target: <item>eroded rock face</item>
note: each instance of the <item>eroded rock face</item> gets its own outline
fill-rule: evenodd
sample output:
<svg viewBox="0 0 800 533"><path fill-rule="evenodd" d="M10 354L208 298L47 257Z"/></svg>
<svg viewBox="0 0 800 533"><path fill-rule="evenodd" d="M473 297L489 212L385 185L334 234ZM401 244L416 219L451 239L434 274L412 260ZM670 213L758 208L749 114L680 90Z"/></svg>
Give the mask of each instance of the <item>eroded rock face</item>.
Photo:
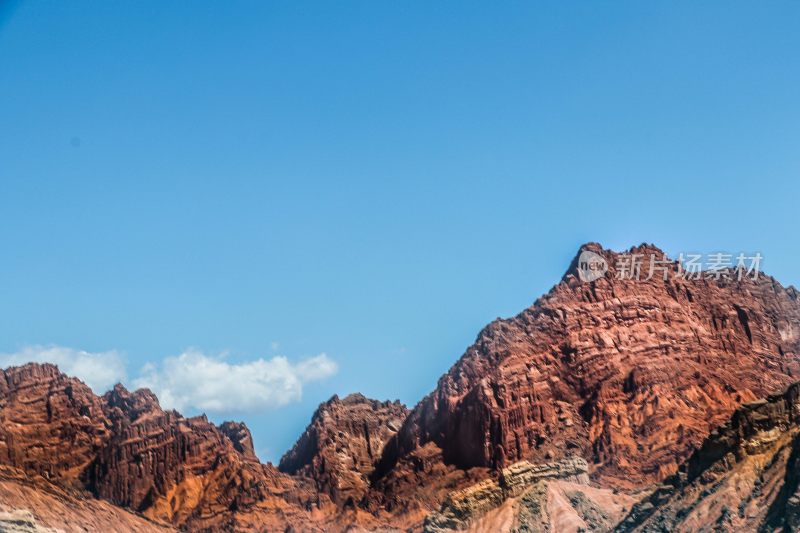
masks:
<svg viewBox="0 0 800 533"><path fill-rule="evenodd" d="M219 514L230 508L254 504L269 497L269 488L264 487L264 467L259 464L251 450L244 449L240 439L236 443L204 417L185 418L173 411L162 411L155 396L147 389L131 393L119 385L103 397L106 415L111 422L112 437L100 451L85 475L88 486L97 496L152 517L176 524L184 524L195 511L204 514Z"/></svg>
<svg viewBox="0 0 800 533"><path fill-rule="evenodd" d="M800 377L800 305L797 292L763 275L756 281L667 279L615 280L618 255L591 243L582 248L601 255L611 268L605 277L582 283L573 265L558 285L516 317L491 323L425 399L409 413L400 403L379 402L355 395L321 404L308 428L276 468L257 461L250 433L244 424L229 422L216 426L203 417L188 418L162 408L147 389L131 392L119 386L101 398L51 365L31 364L2 371L0 382L0 464L25 477L85 497L89 494L130 511L146 523L192 531L347 531L349 527L419 531L432 509L439 509L442 521L428 520L432 528L472 526L494 531L606 531L628 513L631 501L625 490L649 489L668 478L649 500L630 513L626 525L650 531L667 524L679 529L685 516L695 516L685 530L705 524L703 516L714 516L724 524L787 527L800 525L800 450L794 400L767 396ZM763 397L767 400L750 404L703 444L705 438L741 405ZM631 251L645 255L662 252L644 245ZM702 443L702 447L674 478L679 465ZM741 496L710 497L730 491Z"/></svg>
<svg viewBox="0 0 800 533"><path fill-rule="evenodd" d="M582 457L570 457L557 462L540 464L533 464L527 461L521 461L501 470L499 479L505 498L514 497L524 492L527 488L543 479L561 479L579 482L588 483L588 464Z"/></svg>
<svg viewBox="0 0 800 533"><path fill-rule="evenodd" d="M800 526L800 418L800 382L788 387L785 393L747 404L735 412L728 422L713 432L675 475L671 476L648 498L636 505L617 530L650 532L663 531L797 531Z"/></svg>
<svg viewBox="0 0 800 533"><path fill-rule="evenodd" d="M318 490L329 495L338 506L353 506L362 501L369 488L369 479L387 441L397 432L409 410L399 402L381 402L369 399L360 394L352 394L342 399L335 396L320 406L313 416L310 424L292 449L284 455L278 467L283 472L310 477L314 480Z"/></svg>
<svg viewBox="0 0 800 533"><path fill-rule="evenodd" d="M615 488L647 487L672 473L714 427L724 422L739 405L783 388L799 374L800 308L797 292L762 274L758 280L681 279L674 275L678 265L672 264L669 279L616 280L617 254L590 243L582 248L603 256L611 267L603 278L583 283L576 274L575 263L552 290L516 317L491 323L455 365L439 381L436 389L415 407L396 436L387 444L376 474L376 485L388 505L415 497L416 486L407 482L422 450L434 445L445 465L498 469L522 459L541 464L576 454L588 459L593 479ZM629 252L663 257L663 251L644 244Z"/></svg>
<svg viewBox="0 0 800 533"><path fill-rule="evenodd" d="M548 479L561 479L588 482L586 475L588 466L584 459L577 457L571 457L559 462L534 465L526 461L516 463L502 470L496 478L490 478L449 494L439 511L430 515L425 521L425 533L431 533L465 529L492 510L499 507L507 500L527 493L540 481Z"/></svg>
<svg viewBox="0 0 800 533"><path fill-rule="evenodd" d="M40 533L54 531L66 533L105 532L146 533L176 533L177 529L165 525L161 525L105 501L92 498L83 493L63 488L40 477L32 476L12 467L0 466L0 516L0 532L27 531Z"/></svg>
<svg viewBox="0 0 800 533"><path fill-rule="evenodd" d="M0 378L0 463L15 467L32 476L41 476L67 486L82 487L80 478L98 453L111 437L111 423L104 411L102 401L81 382L61 374L55 366L31 364L2 371Z"/></svg>
<svg viewBox="0 0 800 533"><path fill-rule="evenodd" d="M251 432L243 422L237 422L227 421L219 426L219 430L230 439L236 449L246 457L250 459L257 459L254 448Z"/></svg>
<svg viewBox="0 0 800 533"><path fill-rule="evenodd" d="M230 519L240 509L260 509L258 521L279 528L310 522L306 510L315 502L318 508L324 507L310 487L278 472L274 467L260 464L253 453L249 432L243 425L224 424L222 430L203 417L186 418L174 411L162 411L156 397L148 390L128 391L120 384L100 398L79 380L62 375L53 365L30 364L5 370L0 381L0 463L24 472L29 478L47 479L63 487L86 490L98 497L162 523L191 527L194 523L210 528Z"/></svg>

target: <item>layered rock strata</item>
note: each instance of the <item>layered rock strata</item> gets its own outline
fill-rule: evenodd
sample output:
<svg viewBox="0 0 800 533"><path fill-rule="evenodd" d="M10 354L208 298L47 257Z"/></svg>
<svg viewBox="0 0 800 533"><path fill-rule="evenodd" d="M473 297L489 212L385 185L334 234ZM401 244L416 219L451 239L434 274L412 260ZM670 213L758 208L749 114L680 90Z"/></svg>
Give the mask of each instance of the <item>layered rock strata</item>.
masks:
<svg viewBox="0 0 800 533"><path fill-rule="evenodd" d="M438 479L476 468L499 470L520 460L543 464L575 455L588 459L591 478L606 487L629 490L650 486L675 472L679 464L740 405L781 389L800 375L800 304L797 291L765 275L739 280L728 270L719 279L682 277L678 263L667 261L661 272L649 278L646 268L639 279L624 279L617 267L634 255L664 261L665 253L651 245L642 245L620 255L590 243L580 249L602 256L610 268L601 278L585 283L577 274L577 258L562 279L551 291L517 316L492 322L438 383L437 388L414 408L395 437L388 442L373 482L383 506L407 506L418 497L419 470L434 488Z"/></svg>
<svg viewBox="0 0 800 533"><path fill-rule="evenodd" d="M687 532L700 531L800 531L800 382L789 387L785 393L747 404L735 412L729 421L711 434L676 474L670 477L654 491L652 495L636 506L620 525L618 531L658 532L663 531Z"/></svg>

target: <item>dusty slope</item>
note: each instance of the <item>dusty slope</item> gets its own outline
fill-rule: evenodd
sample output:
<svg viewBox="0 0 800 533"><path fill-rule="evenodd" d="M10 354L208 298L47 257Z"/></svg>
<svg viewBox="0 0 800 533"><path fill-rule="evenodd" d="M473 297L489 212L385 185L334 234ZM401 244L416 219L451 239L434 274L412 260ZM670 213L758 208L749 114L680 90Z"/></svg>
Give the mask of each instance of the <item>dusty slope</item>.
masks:
<svg viewBox="0 0 800 533"><path fill-rule="evenodd" d="M104 501L95 499L83 494L64 489L42 478L27 476L18 470L7 467L0 467L0 512L7 512L6 522L11 522L26 518L24 511L31 513L23 523L28 522L31 531L53 529L69 533L84 533L88 531L123 531L137 533L166 533L178 531L171 527L156 523ZM13 530L11 524L0 520L0 531Z"/></svg>

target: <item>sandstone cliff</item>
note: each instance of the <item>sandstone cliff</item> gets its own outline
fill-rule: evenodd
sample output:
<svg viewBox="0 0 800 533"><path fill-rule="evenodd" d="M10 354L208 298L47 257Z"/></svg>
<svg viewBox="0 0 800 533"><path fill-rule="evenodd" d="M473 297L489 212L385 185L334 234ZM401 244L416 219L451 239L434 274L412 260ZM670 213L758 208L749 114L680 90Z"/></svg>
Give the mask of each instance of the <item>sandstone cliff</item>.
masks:
<svg viewBox="0 0 800 533"><path fill-rule="evenodd" d="M664 531L688 532L697 531L800 531L800 382L788 387L785 393L747 404L735 412L729 421L711 434L677 473L669 478L631 512L618 528L619 531L659 532Z"/></svg>
<svg viewBox="0 0 800 533"><path fill-rule="evenodd" d="M313 416L311 423L291 450L284 455L278 467L283 472L305 476L313 479L318 490L330 496L337 505L352 507L362 502L369 489L369 480L385 444L397 431L409 411L399 402L381 402L369 399L360 394L353 394L341 399L335 396L320 406Z"/></svg>
<svg viewBox="0 0 800 533"><path fill-rule="evenodd" d="M551 291L515 317L490 323L428 396L409 412L397 402L377 402L356 394L320 405L305 432L276 468L258 462L249 430L241 423L212 424L204 416L188 418L163 408L148 390L130 392L120 385L99 398L78 380L63 375L52 365L31 364L2 371L0 378L0 465L13 475L7 483L37 492L52 486L57 501L85 502L100 515L116 508L127 530L254 531L442 530L503 531L604 531L615 527L646 530L704 527L712 515L718 527L792 527L799 507L795 396L768 396L800 377L800 303L797 291L763 275L758 279L683 279L674 275L679 266L669 263L670 276L636 280L616 279L618 254L591 243L581 248L601 255L611 267L600 279L583 283L576 274L576 261ZM10 518L30 522L22 512L32 510L36 521L31 527L61 527L45 507L6 502ZM630 252L662 258L661 250L644 244ZM659 487L631 512L634 499Z"/></svg>
<svg viewBox="0 0 800 533"><path fill-rule="evenodd" d="M186 418L175 412L162 410L153 394L145 389L130 393L119 385L102 397L97 397L80 381L62 374L52 365L30 364L4 370L0 382L0 463L18 470L30 479L45 479L66 490L83 491L163 524L204 527L230 522L238 509L257 510L261 521L280 527L310 522L306 508L319 503L313 488L282 474L272 467L258 462L247 443L249 433L240 428L233 433L229 424L221 431L204 417Z"/></svg>
<svg viewBox="0 0 800 533"><path fill-rule="evenodd" d="M497 469L518 461L544 463L579 455L588 461L591 478L607 487L630 490L645 487L671 475L717 424L722 424L739 405L783 388L800 374L800 304L797 291L763 274L757 279L684 279L676 276L678 264L670 263L668 280L658 275L648 280L615 279L620 255L590 243L581 248L602 255L611 267L603 278L583 283L576 274L576 260L554 289L514 318L497 320L484 329L458 362L440 379L435 390L414 408L395 437L387 445L374 478L380 505L407 507L418 497L418 481L425 478L429 495L474 468ZM642 245L629 251L646 257L653 253L660 261L665 254L651 245Z"/></svg>

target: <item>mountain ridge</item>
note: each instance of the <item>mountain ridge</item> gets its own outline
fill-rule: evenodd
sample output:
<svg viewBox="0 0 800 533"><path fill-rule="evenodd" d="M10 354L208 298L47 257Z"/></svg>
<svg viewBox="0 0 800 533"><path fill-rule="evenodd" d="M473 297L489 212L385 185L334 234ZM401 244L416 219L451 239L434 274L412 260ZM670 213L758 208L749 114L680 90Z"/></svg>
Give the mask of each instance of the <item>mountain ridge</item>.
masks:
<svg viewBox="0 0 800 533"><path fill-rule="evenodd" d="M146 388L131 392L120 385L98 397L80 381L61 374L55 366L31 364L4 370L0 386L0 464L17 473L80 495L109 502L160 525L196 531L257 531L261 530L344 531L353 528L395 530L466 528L485 522L512 532L517 527L607 530L632 512L632 501L679 472L717 427L722 427L740 406L788 386L800 376L800 304L797 291L763 274L757 279L683 279L677 262L665 263L665 278L619 279L617 268L626 253L666 257L655 245L642 244L619 254L591 242L581 247L558 284L514 317L492 321L440 379L435 389L409 410L398 402L380 402L356 393L322 402L301 436L276 467L258 462L249 429L240 421L213 425L205 416L187 417L161 408L155 395ZM584 282L578 270L578 259L586 250L602 258L606 267L600 276Z"/></svg>

